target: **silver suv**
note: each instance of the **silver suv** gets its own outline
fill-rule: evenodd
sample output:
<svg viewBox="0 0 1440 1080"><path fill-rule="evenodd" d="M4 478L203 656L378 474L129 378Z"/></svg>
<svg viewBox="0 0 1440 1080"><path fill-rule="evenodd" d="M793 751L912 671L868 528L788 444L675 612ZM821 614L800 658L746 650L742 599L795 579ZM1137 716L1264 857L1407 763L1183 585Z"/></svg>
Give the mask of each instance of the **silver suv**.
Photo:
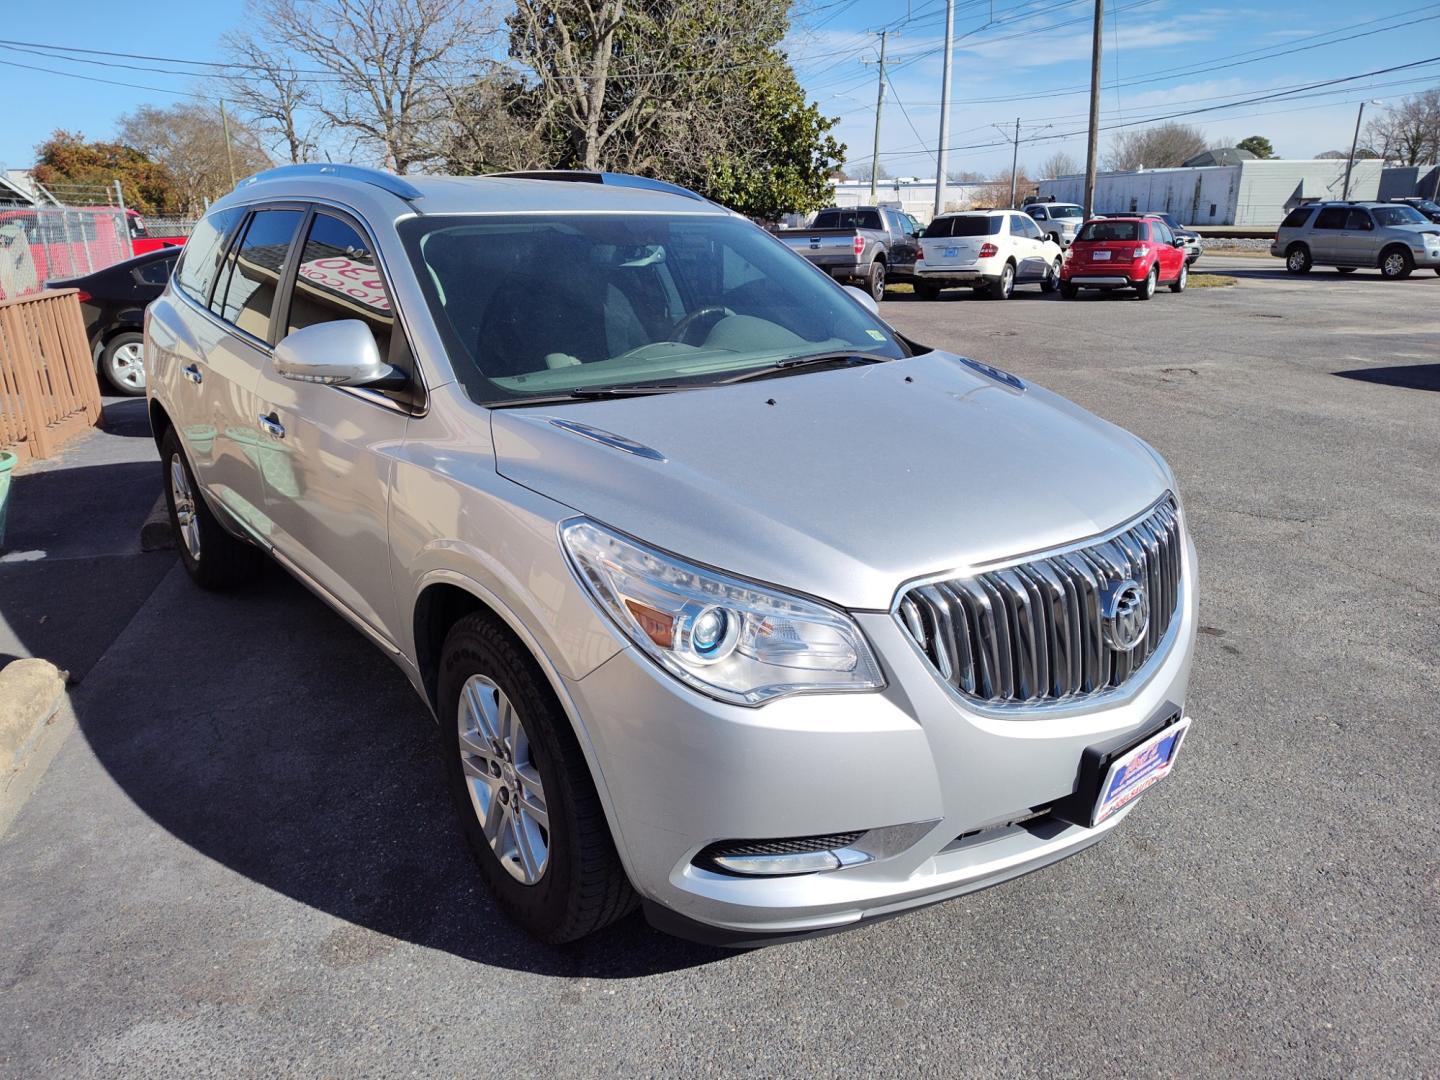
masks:
<svg viewBox="0 0 1440 1080"><path fill-rule="evenodd" d="M1440 275L1440 228L1412 207L1403 204L1370 202L1331 202L1301 206L1290 212L1278 229L1269 253L1284 258L1290 273L1307 274L1313 265L1333 266L1347 274L1360 267L1378 268L1386 279L1404 279L1417 268L1433 268Z"/></svg>
<svg viewBox="0 0 1440 1080"><path fill-rule="evenodd" d="M743 944L837 928L967 892L1046 865L1101 840L1172 766L1190 720L1183 711L1196 625L1194 558L1171 470L1140 440L1012 374L897 336L862 293L842 288L754 225L680 188L613 174L401 178L346 166L291 166L256 175L216 205L197 228L170 285L146 315L149 409L184 567L203 588L242 587L267 553L354 625L403 671L432 710L450 782L481 871L506 911L545 941L574 940L642 905L653 924L690 937Z"/></svg>

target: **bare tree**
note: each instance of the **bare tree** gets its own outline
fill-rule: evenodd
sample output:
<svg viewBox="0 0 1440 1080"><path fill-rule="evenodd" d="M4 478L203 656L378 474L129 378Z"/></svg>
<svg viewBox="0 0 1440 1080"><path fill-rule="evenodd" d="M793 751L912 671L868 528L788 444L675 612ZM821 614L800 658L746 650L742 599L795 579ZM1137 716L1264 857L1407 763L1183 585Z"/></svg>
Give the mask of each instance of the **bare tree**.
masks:
<svg viewBox="0 0 1440 1080"><path fill-rule="evenodd" d="M1159 168L1178 167L1207 148L1206 136L1198 127L1168 121L1153 127L1125 129L1115 136L1105 157L1104 166L1109 171L1131 171L1141 168Z"/></svg>
<svg viewBox="0 0 1440 1080"><path fill-rule="evenodd" d="M892 175L883 163L872 164L871 162L867 161L856 165L853 169L847 170L847 174L856 180L869 182L873 173L877 180L884 180L891 179Z"/></svg>
<svg viewBox="0 0 1440 1080"><path fill-rule="evenodd" d="M269 51L283 83L309 86L315 110L336 136L349 136L376 151L386 166L401 174L444 153L435 131L446 126L455 102L455 88L474 78L487 67L486 54L498 24L483 0L253 0L248 11L263 51ZM266 115L285 112L272 79ZM264 82L255 81L256 92L263 92Z"/></svg>
<svg viewBox="0 0 1440 1080"><path fill-rule="evenodd" d="M1430 89L1410 97L1372 119L1365 127L1364 143L1379 155L1406 165L1416 165L1440 160L1440 89Z"/></svg>
<svg viewBox="0 0 1440 1080"><path fill-rule="evenodd" d="M1071 155L1064 151L1056 151L1040 165L1040 177L1045 178L1054 178L1062 176L1073 175L1081 172L1083 168Z"/></svg>
<svg viewBox="0 0 1440 1080"><path fill-rule="evenodd" d="M245 32L233 32L222 36L222 45L229 57L232 75L227 81L228 95L243 113L248 114L292 163L308 161L314 148L309 117L318 97L311 80L304 76L273 47Z"/></svg>
<svg viewBox="0 0 1440 1080"><path fill-rule="evenodd" d="M236 119L229 122L231 143L228 153L219 106L200 102L184 102L164 109L146 105L118 119L119 141L164 165L172 176L186 213L198 214L207 200L217 198L232 189L231 160L236 180L271 165L255 131Z"/></svg>
<svg viewBox="0 0 1440 1080"><path fill-rule="evenodd" d="M1011 170L1007 168L975 191L971 199L975 205L995 208L1011 206ZM1036 187L1035 183L1028 175L1023 161L1019 166L1014 184L1016 204L1019 205L1027 194L1034 194Z"/></svg>

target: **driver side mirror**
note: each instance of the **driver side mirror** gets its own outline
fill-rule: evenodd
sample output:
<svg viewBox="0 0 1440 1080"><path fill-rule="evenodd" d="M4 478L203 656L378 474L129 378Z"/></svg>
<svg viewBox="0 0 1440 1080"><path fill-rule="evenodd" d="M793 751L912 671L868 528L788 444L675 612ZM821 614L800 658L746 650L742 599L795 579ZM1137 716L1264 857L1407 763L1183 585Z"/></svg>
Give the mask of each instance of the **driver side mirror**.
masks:
<svg viewBox="0 0 1440 1080"><path fill-rule="evenodd" d="M1185 241L1179 237L1175 237L1172 241L1172 245L1177 248L1181 248L1185 246Z"/></svg>
<svg viewBox="0 0 1440 1080"><path fill-rule="evenodd" d="M408 380L404 373L385 362L381 357L373 335L367 325L360 320L348 319L317 323L291 332L274 347L273 364L277 374L292 381L393 390L403 388Z"/></svg>
<svg viewBox="0 0 1440 1080"><path fill-rule="evenodd" d="M871 294L853 285L845 285L843 290L875 316L879 317L879 310L877 302Z"/></svg>

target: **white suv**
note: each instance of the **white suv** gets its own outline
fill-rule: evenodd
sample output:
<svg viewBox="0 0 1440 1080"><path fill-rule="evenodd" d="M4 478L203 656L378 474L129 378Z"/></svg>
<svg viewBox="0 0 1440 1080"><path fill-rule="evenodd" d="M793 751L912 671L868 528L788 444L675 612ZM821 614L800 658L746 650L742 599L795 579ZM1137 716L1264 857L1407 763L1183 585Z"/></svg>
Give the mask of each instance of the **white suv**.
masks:
<svg viewBox="0 0 1440 1080"><path fill-rule="evenodd" d="M915 267L915 293L920 299L935 300L943 287L968 286L992 299L1009 299L1017 283L1038 283L1044 293L1054 292L1058 284L1063 257L1061 246L1044 236L1030 215L1016 210L985 210L943 215L934 219L923 233Z"/></svg>

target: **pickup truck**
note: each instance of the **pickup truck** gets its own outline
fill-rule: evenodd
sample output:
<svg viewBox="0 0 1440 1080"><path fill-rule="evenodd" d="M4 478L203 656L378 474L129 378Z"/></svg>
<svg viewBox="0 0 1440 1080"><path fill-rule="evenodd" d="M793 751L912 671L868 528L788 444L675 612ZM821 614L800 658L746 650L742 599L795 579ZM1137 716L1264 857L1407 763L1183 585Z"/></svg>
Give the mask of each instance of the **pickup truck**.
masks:
<svg viewBox="0 0 1440 1080"><path fill-rule="evenodd" d="M915 225L909 216L889 207L862 206L820 210L810 228L780 229L776 235L789 247L838 280L859 283L877 300L882 299L886 280L909 280L913 274L918 242Z"/></svg>

